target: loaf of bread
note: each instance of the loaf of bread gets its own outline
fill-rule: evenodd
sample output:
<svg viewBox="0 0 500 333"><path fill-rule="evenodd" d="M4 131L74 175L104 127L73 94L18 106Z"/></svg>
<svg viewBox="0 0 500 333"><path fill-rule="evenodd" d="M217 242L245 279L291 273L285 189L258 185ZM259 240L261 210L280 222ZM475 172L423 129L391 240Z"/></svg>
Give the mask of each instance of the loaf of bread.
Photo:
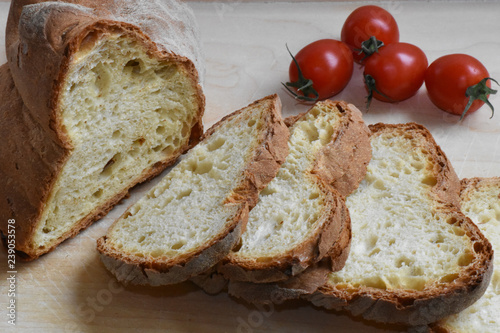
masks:
<svg viewBox="0 0 500 333"><path fill-rule="evenodd" d="M218 270L229 280L261 283L283 281L302 272L308 267L328 256L331 260L331 266L340 269L347 258L350 238L350 225L349 214L345 206L344 197L355 189L364 176L371 155L370 150L369 130L362 120L360 111L349 103L328 101L317 102L307 113L290 119L289 154L275 177L261 193L257 204L250 212L247 226L239 245L222 263ZM330 251L336 245L341 247L336 251Z"/></svg>
<svg viewBox="0 0 500 333"><path fill-rule="evenodd" d="M16 219L16 251L29 259L33 259L49 251L105 214L126 195L131 187L156 175L198 141L203 132L202 117L205 103L198 75L203 72L194 16L185 5L174 0L156 1L109 0L99 1L66 1L12 0L6 35L6 48L10 72L2 67L2 91L1 102L2 114L12 116L2 125L3 135L9 141L0 148L1 179L0 198L0 231L5 234L7 219Z"/></svg>
<svg viewBox="0 0 500 333"><path fill-rule="evenodd" d="M495 177L491 178L479 178L463 179L461 182L461 211L475 223L492 244L495 253L494 262L494 272L490 283L484 294L476 303L459 313L448 317L439 322L431 328L436 332L461 333L495 333L500 332L500 320L499 316L500 312L500 177Z"/></svg>
<svg viewBox="0 0 500 333"><path fill-rule="evenodd" d="M309 298L314 304L331 309L346 310L353 315L380 322L415 326L429 324L466 308L479 299L486 289L491 278L493 253L491 245L479 230L459 209L460 183L450 163L431 135L423 126L411 123L396 125L375 124L370 126L372 133L372 158L365 178L355 192L346 199L352 222L352 238L350 254L343 269L329 274L327 283Z"/></svg>
<svg viewBox="0 0 500 333"><path fill-rule="evenodd" d="M181 282L208 270L228 254L238 242L247 221L249 209L255 206L259 193L275 175L287 154L288 129L281 118L281 104L276 94L256 102L224 118L205 133L201 142L191 149L181 161L146 195L126 211L124 215L111 226L106 235L98 240L98 247L104 265L123 283L151 285L155 286Z"/></svg>

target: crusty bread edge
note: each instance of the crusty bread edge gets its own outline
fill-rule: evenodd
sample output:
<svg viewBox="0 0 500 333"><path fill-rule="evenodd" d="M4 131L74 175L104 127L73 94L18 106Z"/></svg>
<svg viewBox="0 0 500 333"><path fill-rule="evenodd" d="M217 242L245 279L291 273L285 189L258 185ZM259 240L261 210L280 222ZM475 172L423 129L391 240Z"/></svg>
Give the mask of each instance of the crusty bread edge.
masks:
<svg viewBox="0 0 500 333"><path fill-rule="evenodd" d="M458 210L458 192L460 188L460 182L447 158L425 127L414 123L396 125L380 124L371 125L372 132L376 133L385 129L402 128L408 131L417 131L429 140L427 146L437 162L435 170L437 182L431 193L437 203L441 204L442 211L450 216L451 220L464 230L474 243L474 249L477 255L473 264L468 266L452 284L446 288L431 288L422 292L399 290L385 290L369 287L363 287L352 290L340 290L328 284L321 287L314 294L304 297L315 305L336 310L346 310L354 316L361 316L365 319L379 322L418 326L432 323L448 315L459 312L470 305L482 296L490 281L493 269L492 261L493 253L491 245L473 222Z"/></svg>
<svg viewBox="0 0 500 333"><path fill-rule="evenodd" d="M225 204L240 206L239 212L235 218L227 224L225 228L209 242L198 248L194 251L167 261L151 260L128 254L113 248L107 241L107 235L97 239L97 248L106 267L115 274L120 281L127 283L135 283L161 285L179 283L206 271L216 264L229 253L239 240L248 220L248 212L251 206L253 198L258 197L258 192L266 186L265 180L270 181L275 175L288 152L288 137L289 133L281 117L281 103L277 95L270 95L226 116L209 129L203 137L202 141L211 136L224 122L228 121L247 109L266 100L271 100L271 106L265 111L264 122L267 126L262 129L258 143L243 172L242 180L228 197ZM117 219L110 228L111 229L121 219ZM264 175L255 175L259 171Z"/></svg>

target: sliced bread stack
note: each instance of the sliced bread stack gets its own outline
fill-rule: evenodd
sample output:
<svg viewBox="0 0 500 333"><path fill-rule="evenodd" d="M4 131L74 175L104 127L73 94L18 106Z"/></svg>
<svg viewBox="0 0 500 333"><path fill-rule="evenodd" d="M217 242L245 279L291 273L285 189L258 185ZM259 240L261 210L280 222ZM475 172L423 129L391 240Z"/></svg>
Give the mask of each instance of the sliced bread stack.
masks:
<svg viewBox="0 0 500 333"><path fill-rule="evenodd" d="M249 209L255 206L259 193L275 175L287 154L288 129L281 118L281 105L278 97L273 95L258 101L224 118L205 133L200 143L193 147L179 163L146 195L131 207L111 226L106 235L98 240L98 249L105 265L121 282L134 284L161 285L179 283L208 270L226 256L238 242L247 222Z"/></svg>
<svg viewBox="0 0 500 333"><path fill-rule="evenodd" d="M500 320L499 316L500 312L500 177L492 178L479 178L463 179L460 196L462 212L470 218L490 241L495 252L494 263L494 269L491 281L483 296L473 305L461 312L448 317L433 325L432 329L437 332L460 333L482 332L487 333L495 333L500 331Z"/></svg>
<svg viewBox="0 0 500 333"><path fill-rule="evenodd" d="M67 1L13 0L7 25L6 42L8 65L1 68L0 110L2 135L6 140L0 148L0 232L6 235L8 218L16 221L16 252L31 260L53 249L62 242L104 215L127 194L131 187L158 174L198 141L203 132L202 119L205 101L199 82L199 73L203 73L198 36L193 13L183 4L175 0L157 1L108 0L100 1L79 0Z"/></svg>
<svg viewBox="0 0 500 333"><path fill-rule="evenodd" d="M352 236L351 251L343 269L329 274L328 281L314 294L308 297L315 305L338 310L345 310L353 315L380 322L416 326L427 325L466 308L479 299L486 289L491 278L493 253L491 245L475 225L459 209L460 183L451 165L428 131L422 126L415 124L391 125L378 124L370 126L372 135L371 141L373 155L365 178L357 190L346 199L352 222Z"/></svg>
<svg viewBox="0 0 500 333"><path fill-rule="evenodd" d="M326 257L330 259L332 267L341 268L347 257L350 238L350 221L343 197L355 189L364 176L371 154L368 129L361 119L361 113L354 106L341 102L324 101L318 103L304 114L289 120L290 127L289 154L275 177L261 193L257 204L250 213L246 229L239 244L221 264L218 270L229 280L261 283L283 281L302 272L307 268Z"/></svg>

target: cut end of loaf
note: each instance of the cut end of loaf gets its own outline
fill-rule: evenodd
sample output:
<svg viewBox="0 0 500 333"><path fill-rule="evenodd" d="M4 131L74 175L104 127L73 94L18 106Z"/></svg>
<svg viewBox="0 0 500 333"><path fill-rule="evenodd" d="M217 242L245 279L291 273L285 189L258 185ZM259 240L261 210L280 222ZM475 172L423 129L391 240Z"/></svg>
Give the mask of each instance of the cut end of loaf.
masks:
<svg viewBox="0 0 500 333"><path fill-rule="evenodd" d="M234 229L242 230L247 220L251 198L256 197L263 186L262 182L273 177L282 161L278 160L284 154L288 132L280 116L281 105L277 96L273 95L256 102L226 117L207 131L202 141L188 152L181 162L144 197L129 209L108 231L106 237L100 240L98 249L103 254L139 267L156 269L159 273L166 272L176 266L191 266L194 270L185 279L206 271L229 253L239 238L240 234L232 238L232 243L213 254L209 249L220 245ZM173 281L166 276L161 283L168 284L181 281Z"/></svg>
<svg viewBox="0 0 500 333"><path fill-rule="evenodd" d="M33 238L32 249L33 253L43 253L90 223L125 195L130 187L156 174L177 158L189 145L193 134L200 130L203 107L203 100L199 95L199 88L182 64L171 60L160 60L151 56L143 45L128 34L115 34L94 35L92 40L72 57L60 95L59 114L62 128L72 147L71 151L49 196Z"/></svg>

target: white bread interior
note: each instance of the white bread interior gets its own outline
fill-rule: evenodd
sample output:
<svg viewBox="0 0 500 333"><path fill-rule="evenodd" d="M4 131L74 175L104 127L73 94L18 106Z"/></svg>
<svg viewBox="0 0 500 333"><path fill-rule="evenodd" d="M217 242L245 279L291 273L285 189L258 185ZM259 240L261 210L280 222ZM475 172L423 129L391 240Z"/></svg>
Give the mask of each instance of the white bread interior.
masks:
<svg viewBox="0 0 500 333"><path fill-rule="evenodd" d="M402 289L420 291L437 283L451 282L457 277L460 269L470 264L473 257L471 240L459 226L454 223L454 218L436 208L436 202L428 194L437 181L432 170L434 164L429 162L430 155L419 142L419 136L400 136L389 132L372 137L372 148L373 155L365 178L355 192L348 197L346 201L352 219L352 238L350 254L343 269L329 275L329 283L343 289L363 286L386 290Z"/></svg>
<svg viewBox="0 0 500 333"><path fill-rule="evenodd" d="M91 49L83 48L75 54L60 96L60 110L64 128L72 143L72 150L45 206L33 240L35 248L48 247L93 210L109 201L115 195L128 188L130 183L145 176L143 172L157 162L176 157L180 153L179 149L187 145L199 108L196 92L183 68L175 63L152 59L137 42L121 34L109 34L96 41Z"/></svg>

